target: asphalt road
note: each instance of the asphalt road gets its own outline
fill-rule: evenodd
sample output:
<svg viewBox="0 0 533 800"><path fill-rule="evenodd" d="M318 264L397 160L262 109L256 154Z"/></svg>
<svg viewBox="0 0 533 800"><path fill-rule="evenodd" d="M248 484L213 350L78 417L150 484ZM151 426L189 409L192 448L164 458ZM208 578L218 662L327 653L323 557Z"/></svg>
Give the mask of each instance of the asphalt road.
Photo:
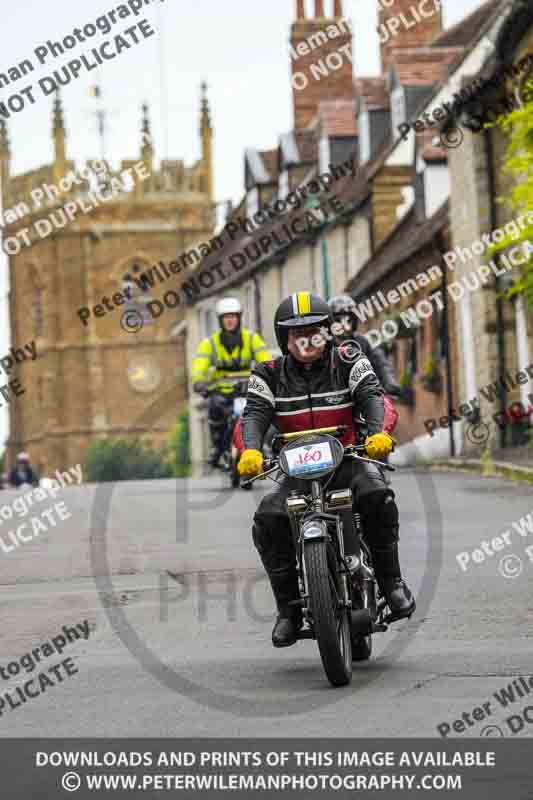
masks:
<svg viewBox="0 0 533 800"><path fill-rule="evenodd" d="M399 472L393 478L401 513L401 558L406 578L418 594L419 610L409 623L397 623L385 634L375 634L373 659L355 666L352 685L334 690L325 679L315 642L306 641L281 651L271 647L272 599L249 534L250 520L265 487L246 493L220 490L221 480L141 482L65 489L62 499L73 516L9 553L0 552L0 666L4 667L60 634L63 627L89 622L90 637L67 644L62 654L47 655L33 673L27 663L16 676L0 677L2 697L47 667L70 657L77 670L29 701L1 709L0 736L148 736L440 736L436 727L470 714L456 737L487 735L486 725L496 725L509 736L504 719L527 703L527 696L509 709L500 708L493 695L518 676L532 675L531 635L533 564L524 549L533 543L533 533L522 536L511 524L533 509L531 486L464 474ZM507 529L512 529L504 548L461 570L456 555L472 551ZM473 720L471 710L491 701L484 719ZM533 725L527 723L517 735L532 736ZM7 505L17 494L5 491L1 500ZM0 536L14 526L3 519Z"/></svg>

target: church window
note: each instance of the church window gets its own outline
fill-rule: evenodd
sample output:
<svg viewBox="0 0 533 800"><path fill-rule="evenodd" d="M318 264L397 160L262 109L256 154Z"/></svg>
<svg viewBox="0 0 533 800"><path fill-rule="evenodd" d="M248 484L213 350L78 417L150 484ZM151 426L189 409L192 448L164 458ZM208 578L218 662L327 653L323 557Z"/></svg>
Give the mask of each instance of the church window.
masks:
<svg viewBox="0 0 533 800"><path fill-rule="evenodd" d="M129 271L124 274L122 280L122 292L129 291L130 299L125 302L125 310L133 310L137 311L143 321L144 325L148 325L153 324L154 320L150 312L147 307L148 303L152 302L154 298L150 295L150 285L138 279L142 276L143 268L137 263L133 263Z"/></svg>

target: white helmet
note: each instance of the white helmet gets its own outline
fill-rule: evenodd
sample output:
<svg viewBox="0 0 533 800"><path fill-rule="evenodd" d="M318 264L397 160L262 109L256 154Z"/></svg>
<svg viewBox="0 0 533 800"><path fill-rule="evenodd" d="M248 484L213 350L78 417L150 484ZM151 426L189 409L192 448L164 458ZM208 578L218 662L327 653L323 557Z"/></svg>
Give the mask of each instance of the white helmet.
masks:
<svg viewBox="0 0 533 800"><path fill-rule="evenodd" d="M242 314L242 307L240 302L237 298L227 297L218 301L216 305L216 312L218 318L226 314Z"/></svg>

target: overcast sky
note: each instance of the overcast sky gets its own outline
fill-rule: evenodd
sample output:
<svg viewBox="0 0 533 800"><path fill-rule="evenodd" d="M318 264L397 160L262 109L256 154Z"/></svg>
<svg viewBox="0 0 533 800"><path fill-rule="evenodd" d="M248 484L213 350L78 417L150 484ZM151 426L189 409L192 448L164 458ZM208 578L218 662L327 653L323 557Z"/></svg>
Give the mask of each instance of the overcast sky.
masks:
<svg viewBox="0 0 533 800"><path fill-rule="evenodd" d="M0 102L58 68L145 17L157 32L152 38L144 39L116 58L89 72L82 70L77 79L62 89L67 131L67 156L77 161L100 156L100 143L94 114L96 101L89 96L89 87L97 83L102 87L103 103L108 112L107 157L115 167L122 158L133 158L139 153L141 104L149 102L157 157L183 158L188 165L200 156L200 144L198 135L200 83L207 79L215 138L215 189L217 200L238 200L242 192L243 152L248 145L262 149L275 147L280 133L291 129L293 120L288 45L291 23L294 18L295 0L270 0L266 3L243 0L165 0L146 7L139 16L120 20L107 35L101 33L56 59L50 58L40 67L33 50L49 41L62 41L66 35L121 5L119 1L94 0L89 4L59 0L37 3L32 0L19 0L3 9L0 74L29 57L38 69L21 80L0 90ZM22 172L52 161L51 102L37 87L34 102L8 121L12 155L12 172ZM354 32L355 75L379 75L377 27L377 0L344 0L344 14L352 20ZM0 358L10 347L6 298L7 284L5 255L0 254ZM444 26L449 27L481 4L478 0L443 0ZM0 447L7 434L5 407L0 409ZM315 3L308 2L308 15ZM334 0L325 0L326 10Z"/></svg>

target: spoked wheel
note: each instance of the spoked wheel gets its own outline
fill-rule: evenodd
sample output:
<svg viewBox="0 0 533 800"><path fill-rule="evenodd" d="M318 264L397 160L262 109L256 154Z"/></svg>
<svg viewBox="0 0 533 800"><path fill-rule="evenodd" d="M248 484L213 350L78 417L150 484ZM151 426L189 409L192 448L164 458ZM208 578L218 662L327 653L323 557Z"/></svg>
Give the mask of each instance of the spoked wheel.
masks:
<svg viewBox="0 0 533 800"><path fill-rule="evenodd" d="M328 560L327 551L327 543L323 541L312 541L305 544L305 563L313 624L323 665L328 679L333 686L342 686L350 683L352 674L352 654L348 610L340 606L340 594L338 588L338 578Z"/></svg>

